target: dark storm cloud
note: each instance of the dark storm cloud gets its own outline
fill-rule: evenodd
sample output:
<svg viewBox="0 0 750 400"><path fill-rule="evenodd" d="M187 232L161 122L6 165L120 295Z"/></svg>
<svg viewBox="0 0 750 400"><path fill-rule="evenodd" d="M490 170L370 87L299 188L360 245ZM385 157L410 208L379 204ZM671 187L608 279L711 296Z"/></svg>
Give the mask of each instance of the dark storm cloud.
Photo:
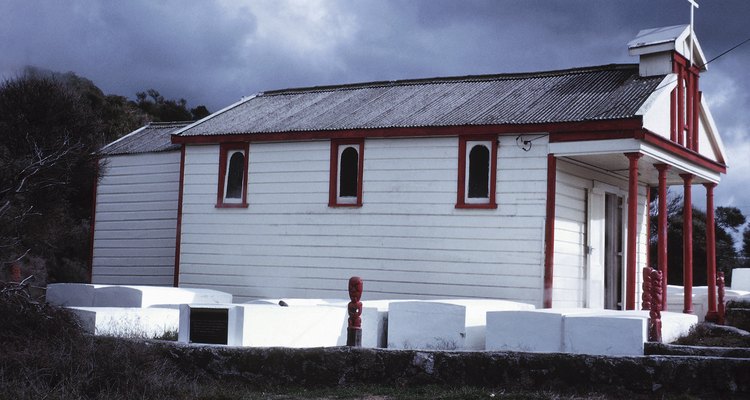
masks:
<svg viewBox="0 0 750 400"><path fill-rule="evenodd" d="M689 10L687 0L652 1L556 0L482 1L416 0L212 1L22 1L0 0L0 76L11 77L26 64L58 71L72 71L89 78L107 92L134 97L136 92L154 88L169 98L186 97L190 105L205 104L214 111L256 92L279 88L409 78L544 70L638 61L628 55L626 45L640 29L689 23ZM744 192L744 178L750 175L747 134L750 123L750 85L746 66L750 63L750 43L711 63L700 81L730 154L730 171L716 193L719 203L740 205L750 215L750 194ZM695 15L697 36L709 60L750 36L750 0L713 1L703 0Z"/></svg>

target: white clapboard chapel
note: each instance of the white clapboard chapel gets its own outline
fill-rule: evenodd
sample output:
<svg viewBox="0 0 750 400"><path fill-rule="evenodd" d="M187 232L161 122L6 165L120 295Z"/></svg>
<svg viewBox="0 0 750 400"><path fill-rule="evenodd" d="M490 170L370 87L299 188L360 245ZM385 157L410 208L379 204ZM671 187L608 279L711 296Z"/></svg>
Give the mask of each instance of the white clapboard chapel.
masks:
<svg viewBox="0 0 750 400"><path fill-rule="evenodd" d="M658 191L661 216L666 216L666 189L671 186L684 188L686 208L694 201L707 208L709 222L713 220L713 191L726 169L725 151L698 81L707 61L689 25L643 30L626 46L638 63L603 65L553 71L376 82L267 91L248 97L192 124L150 124L102 149L101 174L93 217L92 283L170 285L216 289L234 294L236 300L293 297L319 298L346 297L347 278L354 275L364 278L366 299L485 298L521 301L541 307L639 308L642 270L648 263L649 221L648 192ZM658 254L667 254L666 218L658 221ZM691 188L705 186L706 199L693 198ZM709 276L715 276L715 260L708 260ZM685 238L691 240L691 219L686 224ZM692 271L692 255L686 257L686 271ZM666 257L658 257L660 270L666 268ZM714 238L709 234L707 248L715 248Z"/></svg>

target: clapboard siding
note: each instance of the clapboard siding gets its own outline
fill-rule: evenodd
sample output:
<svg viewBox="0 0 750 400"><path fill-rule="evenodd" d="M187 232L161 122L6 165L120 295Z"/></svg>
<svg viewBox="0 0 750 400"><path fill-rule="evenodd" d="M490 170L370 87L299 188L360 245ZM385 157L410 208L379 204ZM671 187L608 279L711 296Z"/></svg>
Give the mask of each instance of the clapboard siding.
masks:
<svg viewBox="0 0 750 400"><path fill-rule="evenodd" d="M570 163L564 160L558 160L557 180L555 238L555 254L553 300L553 307L586 307L587 283L586 235L587 223L587 202L588 192L593 186L595 180L617 187L622 193L627 193L627 179ZM648 211L645 186L640 184L638 201L639 213L638 223L637 280L637 291L640 291L641 270L646 264L647 234L645 215Z"/></svg>
<svg viewBox="0 0 750 400"><path fill-rule="evenodd" d="M186 150L181 247L180 284L230 291L240 300L262 297L346 297L346 281L352 274L364 278L368 298L485 297L518 300L541 305L542 247L546 183L546 144L540 139L529 153L518 148L514 136L498 139L497 209L456 210L458 138L366 139L364 149L363 206L359 208L328 208L330 141L272 143L250 143L247 209L215 209L219 152L215 145L189 145Z"/></svg>
<svg viewBox="0 0 750 400"><path fill-rule="evenodd" d="M173 280L178 191L179 187L180 152L170 152L118 155L110 156L103 160L102 177L97 188L96 221L94 236L92 283L108 284L171 285Z"/></svg>

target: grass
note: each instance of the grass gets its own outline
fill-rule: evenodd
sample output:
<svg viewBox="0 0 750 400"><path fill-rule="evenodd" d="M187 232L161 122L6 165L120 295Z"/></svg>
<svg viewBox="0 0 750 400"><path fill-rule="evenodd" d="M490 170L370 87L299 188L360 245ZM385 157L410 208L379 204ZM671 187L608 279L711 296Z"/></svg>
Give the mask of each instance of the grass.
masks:
<svg viewBox="0 0 750 400"><path fill-rule="evenodd" d="M716 325L711 323L704 323L697 324L691 328L688 334L676 340L674 344L683 345L717 347L750 347L750 333L740 329L729 326Z"/></svg>

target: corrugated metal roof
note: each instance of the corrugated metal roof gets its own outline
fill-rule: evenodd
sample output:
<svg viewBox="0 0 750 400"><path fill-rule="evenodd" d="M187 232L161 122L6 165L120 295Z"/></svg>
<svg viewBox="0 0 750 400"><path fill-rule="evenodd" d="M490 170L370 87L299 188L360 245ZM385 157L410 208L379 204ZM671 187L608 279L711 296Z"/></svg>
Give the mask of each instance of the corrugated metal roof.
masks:
<svg viewBox="0 0 750 400"><path fill-rule="evenodd" d="M171 135L193 122L152 122L105 146L100 151L101 154L110 155L158 152L179 149L180 145L172 144L171 139Z"/></svg>
<svg viewBox="0 0 750 400"><path fill-rule="evenodd" d="M591 121L633 117L638 109L662 80L664 76L639 77L637 64L624 64L534 73L473 76L383 82L283 90L261 93L213 115L181 132L179 136L192 136L317 131L357 129L443 126L522 124Z"/></svg>

